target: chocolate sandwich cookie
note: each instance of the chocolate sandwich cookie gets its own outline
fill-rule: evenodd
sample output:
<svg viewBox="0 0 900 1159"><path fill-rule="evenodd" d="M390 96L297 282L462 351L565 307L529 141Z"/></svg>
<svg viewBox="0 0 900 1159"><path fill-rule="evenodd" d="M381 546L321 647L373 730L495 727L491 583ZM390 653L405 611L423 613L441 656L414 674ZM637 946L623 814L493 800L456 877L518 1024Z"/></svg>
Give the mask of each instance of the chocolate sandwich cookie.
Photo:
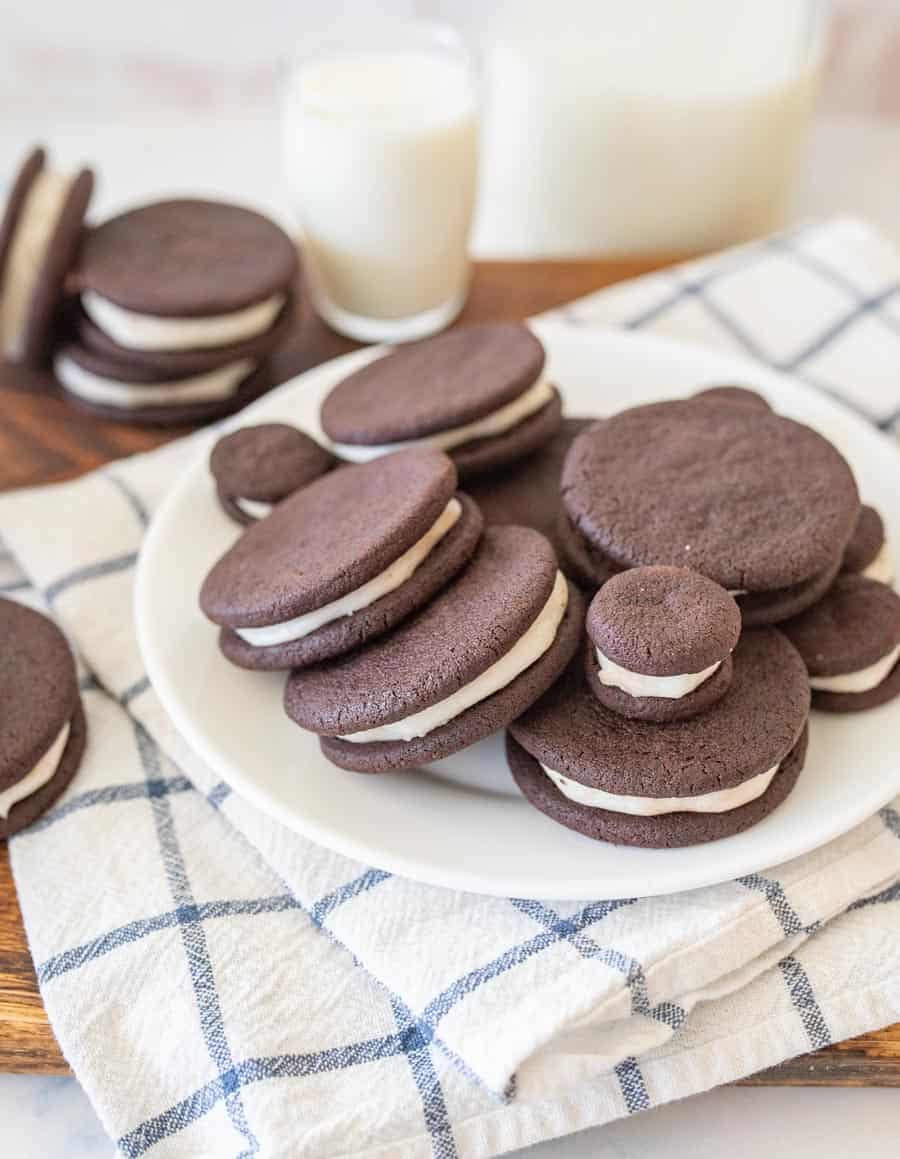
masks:
<svg viewBox="0 0 900 1159"><path fill-rule="evenodd" d="M0 839L5 839L29 825L59 797L77 772L84 749L87 729L78 690L74 661L66 641L59 629L44 616L18 603L0 598L0 761Z"/></svg>
<svg viewBox="0 0 900 1159"><path fill-rule="evenodd" d="M280 503L268 517L249 528L211 570L200 591L200 607L208 618L221 627L220 646L225 656L238 666L254 669L284 669L308 666L343 654L387 631L431 599L472 557L482 530L481 514L469 497L456 492L457 472L448 456L432 448L414 448L371 463L330 471Z"/></svg>
<svg viewBox="0 0 900 1159"><path fill-rule="evenodd" d="M732 676L732 654L741 633L741 615L733 598L720 585L689 569L657 566L631 569L611 577L590 603L586 621L588 639L585 655L585 670L590 689L604 706L627 717L660 722L687 719L708 709L727 692Z"/></svg>
<svg viewBox="0 0 900 1159"><path fill-rule="evenodd" d="M688 399L639 406L595 424L575 438L562 468L562 502L572 530L597 553L621 568L650 564L687 566L709 577L737 596L747 623L776 622L817 600L839 562L859 514L859 498L851 470L837 450L814 430L766 410L721 401Z"/></svg>
<svg viewBox="0 0 900 1159"><path fill-rule="evenodd" d="M564 418L557 434L546 444L525 459L500 469L480 474L467 484L468 492L480 507L486 524L511 523L532 527L546 536L561 555L557 527L560 504L559 487L562 463L574 437L596 420L585 418ZM565 559L560 556L562 567L568 571Z"/></svg>
<svg viewBox="0 0 900 1159"><path fill-rule="evenodd" d="M81 345L70 343L60 348L54 359L54 373L68 399L80 408L107 420L165 426L204 422L238 410L274 385L274 377L268 362L257 363L247 358L200 373L172 379L167 370L122 363Z"/></svg>
<svg viewBox="0 0 900 1159"><path fill-rule="evenodd" d="M700 717L663 724L625 718L600 703L586 685L579 661L533 707L510 726L506 755L514 778L530 803L559 823L597 840L651 847L671 847L699 843L735 834L760 821L786 798L801 771L806 750L809 689L803 662L787 638L774 628L744 632L733 654L733 678L727 693Z"/></svg>
<svg viewBox="0 0 900 1159"><path fill-rule="evenodd" d="M79 345L103 359L119 366L154 372L162 379L179 379L202 374L231 363L248 361L256 366L283 342L294 321L296 310L294 294L288 294L286 301L271 327L260 333L239 341L220 346L179 350L131 350L120 346L94 324L82 309L77 314L73 323Z"/></svg>
<svg viewBox="0 0 900 1159"><path fill-rule="evenodd" d="M822 600L799 616L783 625L784 630L798 650L808 669L814 707L829 712L851 712L878 706L900 694L900 597L887 584L855 574L847 574L839 577Z"/></svg>
<svg viewBox="0 0 900 1159"><path fill-rule="evenodd" d="M77 274L82 307L89 318L115 345L129 351L180 351L227 347L268 332L281 312L298 273L296 246L280 227L262 215L239 206L203 200L183 199L152 203L110 219L90 232L82 247Z"/></svg>
<svg viewBox="0 0 900 1159"><path fill-rule="evenodd" d="M346 657L291 675L285 691L285 708L291 720L320 735L322 752L336 765L362 774L415 767L447 757L505 726L535 701L559 676L579 646L584 614L583 598L559 570L551 544L535 530L508 524L488 527L473 560L460 576L428 605L390 634Z"/></svg>
<svg viewBox="0 0 900 1159"><path fill-rule="evenodd" d="M693 397L696 400L724 401L763 411L771 410L769 403L761 394L749 388L736 385L721 385L706 388L697 392Z"/></svg>
<svg viewBox="0 0 900 1159"><path fill-rule="evenodd" d="M240 524L249 525L268 515L274 505L313 481L331 468L334 460L330 453L298 428L283 423L267 423L242 428L220 438L211 452L210 465L220 503L226 514Z"/></svg>
<svg viewBox="0 0 900 1159"><path fill-rule="evenodd" d="M841 566L843 572L859 574L886 584L892 584L895 577L895 565L890 546L886 539L883 521L877 509L865 504L861 509L857 523L851 538L845 549Z"/></svg>
<svg viewBox="0 0 900 1159"><path fill-rule="evenodd" d="M336 385L322 404L321 424L340 458L359 463L413 444L428 444L447 451L456 462L461 478L498 468L530 454L551 440L561 427L560 395L544 374L545 353L539 340L525 325L503 323L463 327L401 349L370 363Z"/></svg>
<svg viewBox="0 0 900 1159"><path fill-rule="evenodd" d="M38 148L27 157L14 181L0 224L0 357L35 367L46 361L49 350L52 325L63 295L64 284L74 261L94 183L93 173L86 168L73 175L59 173L49 168L44 150Z"/></svg>

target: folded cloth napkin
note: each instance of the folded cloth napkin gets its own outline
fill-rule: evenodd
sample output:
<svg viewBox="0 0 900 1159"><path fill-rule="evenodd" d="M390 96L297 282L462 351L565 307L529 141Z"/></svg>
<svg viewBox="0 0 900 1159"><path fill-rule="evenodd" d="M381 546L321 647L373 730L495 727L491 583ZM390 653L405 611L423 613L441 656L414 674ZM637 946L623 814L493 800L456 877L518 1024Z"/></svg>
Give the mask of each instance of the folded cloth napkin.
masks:
<svg viewBox="0 0 900 1159"><path fill-rule="evenodd" d="M131 617L135 561L149 518L172 479L214 436L207 431L154 453L116 463L74 482L0 497L0 590L51 610L79 652L90 740L82 771L58 805L12 843L13 867L44 1002L61 1046L122 1154L153 1157L308 1156L487 1156L600 1123L720 1084L795 1055L900 1018L900 801L817 852L758 875L681 895L584 904L489 898L424 886L340 857L284 829L228 790L179 738L144 675ZM888 429L900 415L900 255L863 225L842 221L802 229L605 291L556 313L574 325L616 325L657 330L742 350L831 391Z"/></svg>

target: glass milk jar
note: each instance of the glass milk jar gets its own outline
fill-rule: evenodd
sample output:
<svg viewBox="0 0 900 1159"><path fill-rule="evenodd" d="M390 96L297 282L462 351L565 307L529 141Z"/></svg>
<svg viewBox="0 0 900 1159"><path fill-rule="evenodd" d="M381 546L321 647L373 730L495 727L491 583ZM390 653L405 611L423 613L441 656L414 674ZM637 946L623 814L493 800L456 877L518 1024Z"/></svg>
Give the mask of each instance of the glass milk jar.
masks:
<svg viewBox="0 0 900 1159"><path fill-rule="evenodd" d="M818 0L628 0L500 0L492 10L481 9L480 32L485 38L486 105L483 180L475 247L484 253L551 253L707 250L769 232L782 223L809 121L818 72L823 4Z"/></svg>
<svg viewBox="0 0 900 1159"><path fill-rule="evenodd" d="M457 33L439 24L412 23L354 35L317 48L295 64L286 87L283 114L283 143L285 162L301 227L306 269L317 312L336 330L365 341L403 341L419 338L445 327L461 309L466 296L469 274L468 244L475 195L478 151L477 85L472 61Z"/></svg>

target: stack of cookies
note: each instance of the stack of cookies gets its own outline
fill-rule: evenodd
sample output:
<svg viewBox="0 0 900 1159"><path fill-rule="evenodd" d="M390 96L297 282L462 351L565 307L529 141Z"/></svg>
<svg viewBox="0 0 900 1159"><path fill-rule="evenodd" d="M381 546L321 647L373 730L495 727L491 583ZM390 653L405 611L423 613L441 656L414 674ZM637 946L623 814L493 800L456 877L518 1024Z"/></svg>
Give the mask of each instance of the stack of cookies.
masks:
<svg viewBox="0 0 900 1159"><path fill-rule="evenodd" d="M73 402L104 417L162 424L203 421L238 408L273 384L265 360L283 336L292 315L291 296L298 269L296 249L290 238L273 222L246 208L203 200L178 200L153 203L106 221L87 234L72 279L79 292L75 339L58 351L54 361L55 375Z"/></svg>
<svg viewBox="0 0 900 1159"><path fill-rule="evenodd" d="M95 179L90 169L68 176L49 168L44 150L36 148L21 165L0 220L0 358L37 370L51 364L66 396L78 406L107 419L162 425L202 422L233 411L276 383L269 358L294 322L298 261L295 244L274 222L250 210L226 203L187 199L156 202L124 213L90 229L84 223Z"/></svg>
<svg viewBox="0 0 900 1159"><path fill-rule="evenodd" d="M861 506L853 474L835 447L811 429L775 414L758 394L737 386L714 387L687 399L632 408L603 421L562 418L559 391L545 376L542 345L525 327L505 325L464 328L374 360L333 388L320 410L329 449L280 424L242 430L219 441L211 461L220 503L233 520L250 525L208 575L199 598L228 660L247 669L288 671L283 707L294 722L319 736L322 751L336 765L362 774L407 769L444 758L498 730L507 729L507 763L527 800L552 819L593 839L672 848L735 834L764 818L788 796L804 765L811 707L846 712L879 704L900 692L900 598L886 585L894 570L878 513Z"/></svg>
<svg viewBox="0 0 900 1159"><path fill-rule="evenodd" d="M565 680L509 728L507 756L513 775L528 800L555 820L590 837L635 845L678 847L737 833L760 820L786 798L803 767L811 692L803 662L784 635L771 627L742 632L738 603L724 588L693 570L668 566L647 566L624 571L611 578L595 596L588 610L582 672L576 665Z"/></svg>

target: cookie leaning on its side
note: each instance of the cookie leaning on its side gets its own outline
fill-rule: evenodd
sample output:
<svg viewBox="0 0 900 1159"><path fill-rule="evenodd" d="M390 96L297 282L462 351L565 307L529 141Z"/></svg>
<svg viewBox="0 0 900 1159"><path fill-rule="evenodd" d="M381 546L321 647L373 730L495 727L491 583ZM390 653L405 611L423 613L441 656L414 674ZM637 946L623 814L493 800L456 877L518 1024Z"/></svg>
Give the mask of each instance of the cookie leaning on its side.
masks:
<svg viewBox="0 0 900 1159"><path fill-rule="evenodd" d="M93 171L84 168L74 176L60 174L48 167L45 150L38 148L27 157L13 183L0 224L0 356L10 361L36 367L46 361L50 351L52 325L62 298L66 279L74 262L94 184Z"/></svg>

